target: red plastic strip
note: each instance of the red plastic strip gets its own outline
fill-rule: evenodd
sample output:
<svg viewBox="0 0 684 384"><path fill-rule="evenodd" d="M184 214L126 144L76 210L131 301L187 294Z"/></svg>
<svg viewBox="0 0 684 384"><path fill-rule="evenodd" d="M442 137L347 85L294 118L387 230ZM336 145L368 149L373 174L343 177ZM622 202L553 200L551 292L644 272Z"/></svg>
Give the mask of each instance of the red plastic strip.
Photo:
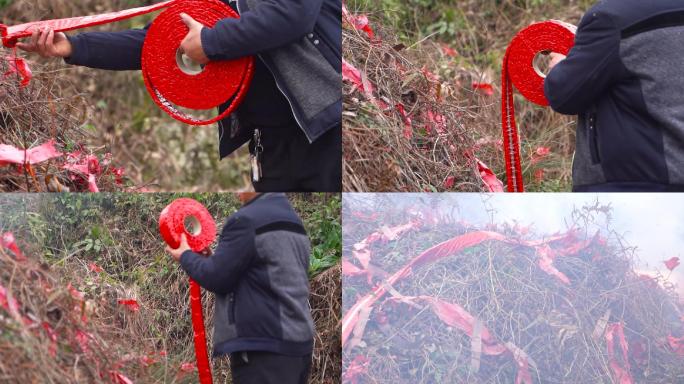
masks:
<svg viewBox="0 0 684 384"><path fill-rule="evenodd" d="M349 366L345 369L342 378L343 383L356 384L365 382L360 377L368 373L367 372L370 362L366 356L362 355L357 355L353 360Z"/></svg>
<svg viewBox="0 0 684 384"><path fill-rule="evenodd" d="M503 59L502 74L502 126L508 188L508 192L524 192L524 185L522 175L519 136L515 118L515 111L513 95L513 85L526 99L543 106L549 105L544 93L544 77L534 68L533 63L537 54L546 51L551 51L567 55L574 44L576 27L560 21L548 21L531 25L516 35L509 46Z"/></svg>
<svg viewBox="0 0 684 384"><path fill-rule="evenodd" d="M670 347L674 352L676 354L679 356L684 357L684 337L682 337L678 338L671 335L668 335L668 343Z"/></svg>
<svg viewBox="0 0 684 384"><path fill-rule="evenodd" d="M118 302L119 304L124 306L128 308L129 310L133 312L137 312L140 310L140 306L136 299L119 299Z"/></svg>
<svg viewBox="0 0 684 384"><path fill-rule="evenodd" d="M342 264L342 271L344 275L351 276L358 276L367 274L366 270L357 267L353 264L343 259Z"/></svg>
<svg viewBox="0 0 684 384"><path fill-rule="evenodd" d="M664 263L668 270L672 271L673 270L678 266L680 265L680 259L677 257L673 257L668 260L664 262Z"/></svg>
<svg viewBox="0 0 684 384"><path fill-rule="evenodd" d="M605 337L607 346L609 365L611 367L615 379L618 384L633 384L633 379L630 373L630 367L628 353L628 346L624 334L624 325L621 323L612 323L607 326ZM614 339L617 335L622 353L622 357L624 366L619 363L615 357L614 344Z"/></svg>
<svg viewBox="0 0 684 384"><path fill-rule="evenodd" d="M253 76L254 68L254 57L249 57L228 61L217 61L208 63L199 74L188 74L181 70L176 61L178 49L188 30L179 15L184 12L206 26L213 27L220 19L240 17L230 7L218 0L171 0L149 6L98 15L32 22L11 27L0 25L4 46L14 47L18 39L30 36L34 30L48 27L58 32L63 32L110 23L157 11L166 8L155 20L150 27L143 47L142 64L143 77L149 94L158 106L173 118L191 125L208 125L224 119L235 111L245 97ZM226 103L230 104L223 113L209 120L201 120L181 111L179 107L200 110L212 109Z"/></svg>
<svg viewBox="0 0 684 384"><path fill-rule="evenodd" d="M51 357L56 357L57 346L57 342L58 338L57 334L50 324L50 323L46 322L46 321L42 323L42 326L48 336L50 343L48 349L48 351Z"/></svg>
<svg viewBox="0 0 684 384"><path fill-rule="evenodd" d="M472 85L473 90L475 90L479 91L486 96L492 96L494 93L494 89L493 85L489 83L485 83L473 82Z"/></svg>
<svg viewBox="0 0 684 384"><path fill-rule="evenodd" d="M87 179L88 187L89 191L93 193L99 193L99 188L97 184L97 178L102 172L102 168L98 159L97 156L93 155L82 156L81 151L68 154L69 161L63 165L63 169L79 174Z"/></svg>
<svg viewBox="0 0 684 384"><path fill-rule="evenodd" d="M8 63L8 71L4 75L5 79L15 74L18 74L20 78L20 86L24 87L28 86L31 80L33 75L31 70L26 61L22 58L16 57L16 54L5 58Z"/></svg>
<svg viewBox="0 0 684 384"><path fill-rule="evenodd" d="M406 139L411 139L413 135L412 120L408 115L403 104L401 103L397 103L396 108L404 124L404 129L403 134Z"/></svg>
<svg viewBox="0 0 684 384"><path fill-rule="evenodd" d="M30 165L41 163L48 160L62 156L63 154L56 149L54 140L51 140L40 146L26 150L22 150L12 146L3 144L0 144L0 165L7 164Z"/></svg>
<svg viewBox="0 0 684 384"><path fill-rule="evenodd" d="M556 256L555 252L552 248L547 245L544 245L537 248L537 254L539 257L538 264L541 269L548 274L555 277L565 284L567 285L571 284L569 278L564 274L556 269L552 264Z"/></svg>
<svg viewBox="0 0 684 384"><path fill-rule="evenodd" d="M364 271L368 268L371 256L370 245L377 241L392 241L396 239L403 233L413 229L419 227L420 223L416 221L411 221L411 222L393 227L383 227L368 236L363 240L354 245L352 251L354 258L358 260L362 267L362 271ZM352 264L348 262L347 270L351 273L357 273L352 271L352 267L361 270Z"/></svg>
<svg viewBox="0 0 684 384"><path fill-rule="evenodd" d="M26 316L21 314L20 310L21 306L20 302L13 297L9 297L7 289L0 284L0 307L4 308L8 312L16 319L21 321L24 325L34 325L34 320Z"/></svg>
<svg viewBox="0 0 684 384"><path fill-rule="evenodd" d="M110 23L153 12L169 6L180 0L169 0L151 6L135 8L122 11L96 15L55 20L36 21L14 26L10 26L0 25L0 32L2 33L3 43L6 47L13 47L19 38L29 37L37 29L50 28L58 32L63 32Z"/></svg>
<svg viewBox="0 0 684 384"><path fill-rule="evenodd" d="M22 262L27 260L26 256L23 254L17 244L13 234L10 232L8 232L3 234L0 238L0 245L4 248L8 249L13 252L15 256L17 261Z"/></svg>
<svg viewBox="0 0 684 384"><path fill-rule="evenodd" d="M357 30L365 32L370 40L372 40L376 37L370 25L367 15L355 15L349 12L345 4L342 5L343 19L345 20L353 27Z"/></svg>
<svg viewBox="0 0 684 384"><path fill-rule="evenodd" d="M194 341L197 366L199 376L201 384L212 384L211 366L209 362L208 355L202 303L202 294L200 285L192 279L190 279L190 301Z"/></svg>
<svg viewBox="0 0 684 384"><path fill-rule="evenodd" d="M216 225L210 213L202 204L192 199L185 198L174 201L162 211L159 221L160 232L166 243L173 248L179 248L181 234L185 233L189 245L193 251L200 253L208 249L216 237ZM193 331L198 372L201 384L212 384L211 367L209 363L202 305L202 293L199 284L190 278L190 301ZM186 227L185 222L188 217L195 218L200 227L190 233Z"/></svg>
<svg viewBox="0 0 684 384"><path fill-rule="evenodd" d="M121 373L115 371L111 371L110 373L113 383L118 384L133 384L133 381Z"/></svg>
<svg viewBox="0 0 684 384"><path fill-rule="evenodd" d="M486 187L488 192L503 192L503 183L499 180L494 172L483 162L475 157L475 159L477 166L481 179Z"/></svg>

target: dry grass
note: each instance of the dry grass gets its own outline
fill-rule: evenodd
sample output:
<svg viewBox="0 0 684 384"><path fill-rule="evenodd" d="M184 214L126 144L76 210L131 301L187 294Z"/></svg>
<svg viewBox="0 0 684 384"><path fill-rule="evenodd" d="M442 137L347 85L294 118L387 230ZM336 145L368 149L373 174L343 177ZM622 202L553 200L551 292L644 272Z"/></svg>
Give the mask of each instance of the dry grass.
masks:
<svg viewBox="0 0 684 384"><path fill-rule="evenodd" d="M501 62L506 48L516 31L533 22L554 18L576 23L587 5L571 1L516 2L510 1L403 2L390 0L375 2L356 0L346 2L352 14L368 14L371 26L383 42L371 42L365 34L345 23L343 34L344 58L367 75L368 81L376 86L378 97L387 99L391 104L403 102L413 121L414 136L411 140L403 136L404 122L397 112L383 113L360 92L345 85L345 160L344 186L347 191L480 191L484 188L466 154L471 152L490 166L501 179L505 179L504 161L500 146L500 82ZM574 120L554 113L550 109L540 108L516 96L516 116L521 130L524 176L529 191L569 191L571 158L574 151ZM454 37L424 32L426 25L442 18L444 9L454 12ZM437 135L434 122L426 118L427 109L438 111L446 117L447 131ZM495 94L489 95L473 89L473 82L493 84ZM549 147L552 154L539 161L531 162L537 147ZM429 81L425 74L426 70L439 77L436 82ZM453 187L443 185L449 176L456 178ZM457 55L448 55L444 47L453 49ZM426 133L424 126L432 126L432 133Z"/></svg>
<svg viewBox="0 0 684 384"><path fill-rule="evenodd" d="M103 191L116 191L125 189L124 185L117 184L116 179L109 171L116 163L107 162L106 148L102 146L90 146L83 144L93 140L93 134L83 128L87 118L84 112L86 101L82 95L75 92L75 88L64 72L55 68L34 66L33 71L34 80L28 87L20 87L15 74L0 80L0 144L8 144L20 148L33 148L54 139L60 152L82 151L84 155L96 155L104 167L102 174L98 179L98 186ZM70 191L75 192L87 190L87 185L84 178L61 168L66 158L62 157L30 167L0 166L0 192L53 192ZM5 73L9 66L7 61L0 59L0 72Z"/></svg>
<svg viewBox="0 0 684 384"><path fill-rule="evenodd" d="M312 314L317 331L314 349L312 373L311 383L332 384L340 383L342 363L341 348L341 331L340 327L342 302L341 291L341 266L338 265L315 277L311 282L311 293L310 304L312 308Z"/></svg>
<svg viewBox="0 0 684 384"><path fill-rule="evenodd" d="M466 109L454 103L448 103L454 90L432 79L411 61L410 57L417 53L404 52L403 48L395 46L388 42L374 43L358 31L345 31L344 40L345 59L363 72L376 91L376 96L388 107L385 111L347 84L344 90L345 97L344 114L344 190L349 191L422 191L427 189L440 188L449 176L458 175L457 189L475 191L480 189L472 162L466 159L465 150L475 145L473 139L460 120ZM394 108L397 103L402 103L415 128L412 138L406 138L404 117ZM429 110L431 114L443 116L449 124L447 129L440 133L427 115Z"/></svg>

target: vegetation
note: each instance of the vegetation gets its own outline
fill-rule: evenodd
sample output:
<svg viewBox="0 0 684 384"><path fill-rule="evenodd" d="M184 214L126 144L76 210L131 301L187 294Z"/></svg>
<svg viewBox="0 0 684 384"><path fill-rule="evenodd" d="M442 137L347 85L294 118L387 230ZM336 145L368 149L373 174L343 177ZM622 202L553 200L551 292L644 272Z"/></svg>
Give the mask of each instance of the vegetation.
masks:
<svg viewBox="0 0 684 384"><path fill-rule="evenodd" d="M177 197L192 197L204 203L220 226L224 219L239 208L239 201L232 194L102 194L97 195L6 195L0 197L0 234L11 230L28 261L18 262L8 251L0 249L0 284L22 303L21 311L48 322L58 335L55 345L57 359L51 357L49 337L40 328L24 326L0 305L0 375L0 381L8 377L24 382L51 380L57 383L108 381L107 371L119 372L136 382L196 382L193 365L194 357L188 302L188 278L163 250L165 246L158 232L158 215L165 206ZM312 241L313 255L311 262L312 308L318 330L312 383L338 383L341 368L338 325L341 305L339 260L341 251L340 194L294 194L289 196L304 222ZM227 360L219 358L214 365L214 376L217 382L230 382ZM211 338L213 304L211 295L205 295L206 330ZM88 352L79 345L80 332L91 335ZM135 299L140 309L136 310L117 301ZM82 305L72 297L76 291L84 294ZM24 376L15 376L19 366L32 368L22 369ZM51 318L53 311L59 311L59 319Z"/></svg>
<svg viewBox="0 0 684 384"><path fill-rule="evenodd" d="M464 153L473 154L490 166L500 179L505 179L504 161L499 143L500 137L501 64L506 48L516 32L534 21L558 19L577 24L583 12L591 6L593 0L377 0L350 0L345 3L352 15L367 15L377 38L372 39L349 23L344 23L344 58L368 77L367 81L376 87L376 97L391 104L402 102L415 128L410 140L403 135L405 120L400 113L382 111L363 94L347 84L345 90L345 188L352 190L403 190L414 191L435 190L478 191L484 189L472 161ZM517 95L515 101L522 142L524 177L530 191L567 191L571 188L570 172L574 143L574 120L534 105ZM428 110L444 116L445 123L430 117ZM474 83L493 87L488 89L472 87ZM441 124L447 125L443 133L438 131ZM551 152L539 157L536 152L546 153L547 148Z"/></svg>

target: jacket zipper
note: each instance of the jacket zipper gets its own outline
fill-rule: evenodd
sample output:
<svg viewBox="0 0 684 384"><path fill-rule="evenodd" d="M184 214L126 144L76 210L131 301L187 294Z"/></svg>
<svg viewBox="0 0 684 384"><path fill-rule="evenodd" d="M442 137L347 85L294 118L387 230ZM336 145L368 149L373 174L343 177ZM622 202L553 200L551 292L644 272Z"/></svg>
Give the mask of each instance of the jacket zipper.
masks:
<svg viewBox="0 0 684 384"><path fill-rule="evenodd" d="M262 59L261 55L257 55L262 61L274 78L277 88L286 99L291 109L292 114L295 120L300 128L307 138L310 144L314 142L313 141L308 134L296 114L291 100L288 95L284 92L279 83L273 72L273 71L269 65L266 61ZM236 5L237 3L238 13L242 15L240 4L240 0L237 0Z"/></svg>
<svg viewBox="0 0 684 384"><path fill-rule="evenodd" d="M235 324L235 294L231 292L229 299L230 307L228 317L229 315L229 323L231 324Z"/></svg>
<svg viewBox="0 0 684 384"><path fill-rule="evenodd" d="M588 117L589 137L590 143L589 143L592 162L594 164L600 163L600 157L598 147L597 118L596 116L597 114L594 108Z"/></svg>

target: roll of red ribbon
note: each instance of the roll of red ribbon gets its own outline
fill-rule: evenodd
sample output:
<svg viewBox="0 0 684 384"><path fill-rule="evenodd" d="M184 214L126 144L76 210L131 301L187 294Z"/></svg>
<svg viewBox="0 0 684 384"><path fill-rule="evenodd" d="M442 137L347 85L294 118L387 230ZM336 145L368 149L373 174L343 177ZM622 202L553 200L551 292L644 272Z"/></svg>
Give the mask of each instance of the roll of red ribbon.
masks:
<svg viewBox="0 0 684 384"><path fill-rule="evenodd" d="M160 232L166 243L170 246L175 249L180 246L180 238L181 234L185 234L191 249L196 252L201 252L208 248L214 241L216 237L216 225L211 215L203 205L195 200L187 198L181 198L173 202L164 209L160 215L159 224ZM187 228L190 226L194 228Z"/></svg>
<svg viewBox="0 0 684 384"><path fill-rule="evenodd" d="M181 235L185 234L191 249L196 252L201 252L207 249L213 242L216 236L216 225L210 213L202 204L192 199L184 198L174 201L164 209L160 215L159 224L160 232L166 243L174 249L179 248ZM201 289L198 283L190 278L190 302L192 317L193 335L199 379L201 384L212 384L211 368L208 357L202 305L202 296Z"/></svg>
<svg viewBox="0 0 684 384"><path fill-rule="evenodd" d="M14 47L18 39L30 36L34 30L49 27L58 32L62 32L114 22L167 8L155 20L149 28L142 52L142 63L143 77L149 93L157 105L175 119L193 125L207 125L225 118L235 111L244 98L251 82L254 69L254 57L248 57L230 61L221 61L211 62L203 67L192 64L179 50L180 44L189 31L180 18L180 13L185 13L206 26L213 27L220 19L240 17L231 8L218 0L171 0L148 6L100 15L34 22L9 27L4 25L0 25L3 43L6 47ZM206 120L198 119L178 109L209 110L225 104L227 108L216 117Z"/></svg>
<svg viewBox="0 0 684 384"><path fill-rule="evenodd" d="M513 85L527 99L539 105L547 106L548 102L544 93L544 75L534 65L534 59L541 52L549 51L567 55L574 44L576 27L560 21L548 21L530 25L514 37L509 46L504 57L502 71L502 124L508 188L508 192L524 192L520 154L519 136L515 120L515 113L513 95Z"/></svg>

